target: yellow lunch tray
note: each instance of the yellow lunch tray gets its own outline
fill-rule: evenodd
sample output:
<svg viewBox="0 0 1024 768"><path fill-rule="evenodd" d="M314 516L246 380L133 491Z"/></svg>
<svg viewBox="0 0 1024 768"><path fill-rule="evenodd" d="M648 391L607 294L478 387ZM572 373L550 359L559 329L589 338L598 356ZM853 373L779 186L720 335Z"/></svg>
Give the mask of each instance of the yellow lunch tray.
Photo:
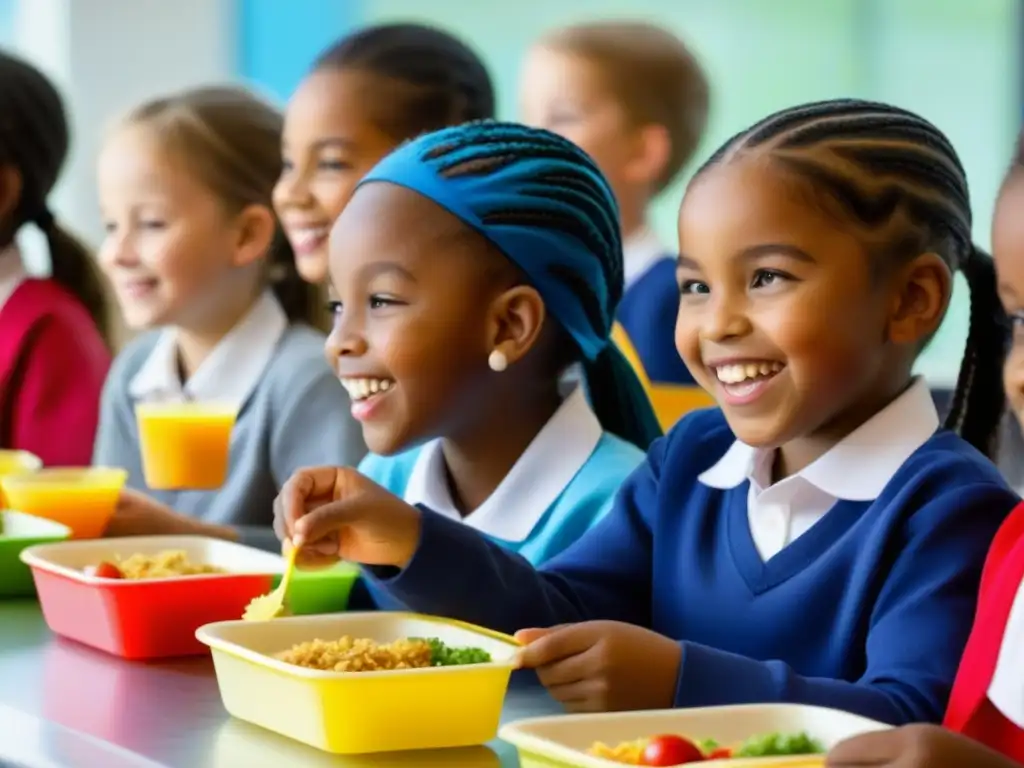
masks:
<svg viewBox="0 0 1024 768"><path fill-rule="evenodd" d="M370 612L290 617L261 622L231 621L205 625L196 632L197 639L210 647L223 704L233 716L330 753L347 754L475 746L495 738L518 644L511 637L453 620L402 612ZM342 673L307 669L279 661L271 656L297 644L315 639L334 640L344 636L387 642L409 637L435 637L451 647L479 647L492 654L492 663L393 671Z"/></svg>

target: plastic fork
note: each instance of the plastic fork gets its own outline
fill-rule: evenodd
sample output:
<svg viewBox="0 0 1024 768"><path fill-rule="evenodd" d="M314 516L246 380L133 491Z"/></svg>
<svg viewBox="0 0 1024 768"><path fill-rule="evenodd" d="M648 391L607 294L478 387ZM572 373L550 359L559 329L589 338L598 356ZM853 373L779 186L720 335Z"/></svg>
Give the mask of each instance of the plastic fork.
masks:
<svg viewBox="0 0 1024 768"><path fill-rule="evenodd" d="M284 574L277 588L267 594L255 598L248 604L241 619L248 621L267 621L287 614L286 603L287 591L295 568L295 564L298 547L291 547L286 557L286 565Z"/></svg>

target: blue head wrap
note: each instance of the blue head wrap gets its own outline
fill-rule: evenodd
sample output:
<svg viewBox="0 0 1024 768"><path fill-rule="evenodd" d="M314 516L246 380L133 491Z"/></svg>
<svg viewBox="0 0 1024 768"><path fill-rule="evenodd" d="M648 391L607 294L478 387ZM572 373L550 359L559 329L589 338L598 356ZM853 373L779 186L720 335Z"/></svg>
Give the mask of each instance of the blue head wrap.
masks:
<svg viewBox="0 0 1024 768"><path fill-rule="evenodd" d="M594 359L607 344L623 283L618 211L612 190L584 151L559 136L515 124L476 122L427 134L398 148L379 163L359 184L383 180L411 189L441 206L482 235L522 271L543 298L550 312L573 338L586 359ZM475 171L473 166L486 167L486 172ZM550 226L537 226L546 219Z"/></svg>
<svg viewBox="0 0 1024 768"><path fill-rule="evenodd" d="M624 285L621 241L617 205L611 188L589 156L571 142L550 132L511 123L480 121L425 134L390 153L357 186L385 181L410 189L441 206L484 237L521 270L542 297L549 312L575 341L586 363L588 392L604 427L645 448L661 432L643 390L629 365L610 342L610 334Z"/></svg>

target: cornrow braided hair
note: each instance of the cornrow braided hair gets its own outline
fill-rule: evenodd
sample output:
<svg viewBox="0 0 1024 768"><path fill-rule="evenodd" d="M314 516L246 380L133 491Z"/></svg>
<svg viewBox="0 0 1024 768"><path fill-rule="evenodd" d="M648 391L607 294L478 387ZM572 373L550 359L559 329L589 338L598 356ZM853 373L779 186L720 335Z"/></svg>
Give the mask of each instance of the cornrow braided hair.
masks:
<svg viewBox="0 0 1024 768"><path fill-rule="evenodd" d="M605 429L645 449L661 433L653 411L632 368L609 340L617 307L624 289L622 248L617 205L609 185L592 160L574 144L550 132L512 123L479 121L425 135L390 154L359 183L386 181L410 188L439 204L480 234L517 266L542 296L551 315L571 337L583 359L590 402Z"/></svg>
<svg viewBox="0 0 1024 768"><path fill-rule="evenodd" d="M716 165L745 154L763 152L786 171L807 183L844 222L861 226L869 242L882 244L871 249L880 266L908 261L923 253L936 253L952 271L963 271L971 293L970 329L956 388L945 424L986 455L994 456L1000 419L1005 407L1001 370L1008 324L998 299L993 260L973 244L969 191L966 173L950 141L937 127L915 113L883 103L851 99L838 99L807 104L780 111L731 138L697 171L697 176Z"/></svg>

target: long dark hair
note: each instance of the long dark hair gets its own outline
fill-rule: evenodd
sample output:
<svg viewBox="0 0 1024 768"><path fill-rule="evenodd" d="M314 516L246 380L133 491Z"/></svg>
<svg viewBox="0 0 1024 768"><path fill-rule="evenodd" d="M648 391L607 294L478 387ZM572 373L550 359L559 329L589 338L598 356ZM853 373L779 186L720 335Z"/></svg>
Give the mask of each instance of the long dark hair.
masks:
<svg viewBox="0 0 1024 768"><path fill-rule="evenodd" d="M36 224L46 236L50 258L52 279L76 296L89 313L104 339L110 344L108 304L103 282L92 255L86 247L56 220L47 203L47 199L59 176L69 150L69 130L63 102L54 85L38 70L26 62L7 53L0 52L0 164L14 167L20 175L22 186L20 200L8 220L0 223L0 241L7 246L21 227L28 223Z"/></svg>

